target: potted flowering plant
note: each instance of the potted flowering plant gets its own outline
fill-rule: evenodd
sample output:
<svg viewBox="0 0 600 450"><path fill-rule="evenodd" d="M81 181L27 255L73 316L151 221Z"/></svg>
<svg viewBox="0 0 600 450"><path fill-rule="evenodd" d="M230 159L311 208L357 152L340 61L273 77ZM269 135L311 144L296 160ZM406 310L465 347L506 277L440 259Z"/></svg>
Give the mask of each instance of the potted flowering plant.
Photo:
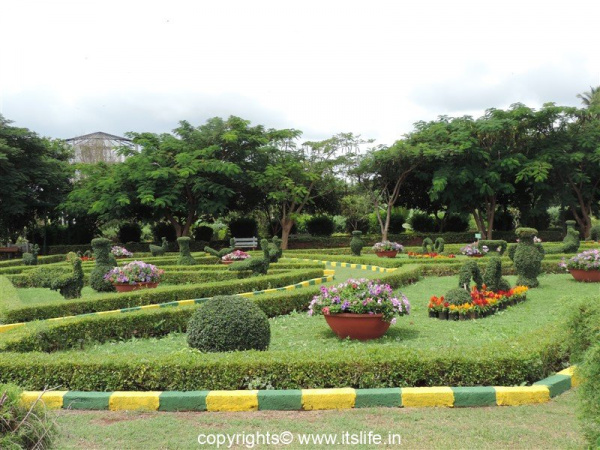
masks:
<svg viewBox="0 0 600 450"><path fill-rule="evenodd" d="M600 282L600 250L595 249L584 251L571 258L567 261L563 258L559 264L559 266L569 271L575 280L586 282Z"/></svg>
<svg viewBox="0 0 600 450"><path fill-rule="evenodd" d="M347 281L336 286L330 287L322 286L320 294L313 297L309 307L309 315L318 314L323 314L329 326L338 337L362 340L376 339L384 335L391 324L396 322L396 316L408 315L410 311L410 304L407 298L401 293L395 294L389 285L365 279L348 279Z"/></svg>
<svg viewBox="0 0 600 450"><path fill-rule="evenodd" d="M221 259L221 263L226 264L230 264L237 261L242 261L251 257L249 254L243 251L239 250L236 250L224 256Z"/></svg>
<svg viewBox="0 0 600 450"><path fill-rule="evenodd" d="M104 277L105 280L113 284L118 292L126 292L146 288L156 288L164 271L151 264L144 263L143 261L133 261L122 267L116 267L110 270Z"/></svg>
<svg viewBox="0 0 600 450"><path fill-rule="evenodd" d="M403 246L395 242L386 241L382 241L375 244L371 249L376 253L378 257L383 257L392 258L396 257L397 253L402 252L403 250Z"/></svg>
<svg viewBox="0 0 600 450"><path fill-rule="evenodd" d="M478 245L476 242L475 243L469 244L464 247L460 250L462 254L467 256L470 257L481 257L485 255L489 250L487 246L483 246L481 251L479 250Z"/></svg>
<svg viewBox="0 0 600 450"><path fill-rule="evenodd" d="M133 253L128 251L128 250L123 247L117 246L113 246L111 249L111 253L117 258L126 258L133 257Z"/></svg>

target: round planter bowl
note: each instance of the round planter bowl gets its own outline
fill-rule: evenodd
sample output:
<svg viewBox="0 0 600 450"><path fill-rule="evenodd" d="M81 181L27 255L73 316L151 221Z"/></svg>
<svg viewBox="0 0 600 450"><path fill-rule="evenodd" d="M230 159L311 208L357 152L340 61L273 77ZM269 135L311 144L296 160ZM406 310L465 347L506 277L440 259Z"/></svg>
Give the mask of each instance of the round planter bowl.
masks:
<svg viewBox="0 0 600 450"><path fill-rule="evenodd" d="M130 284L118 283L114 283L115 288L117 292L130 292L136 290L152 288L156 288L159 283L142 283Z"/></svg>
<svg viewBox="0 0 600 450"><path fill-rule="evenodd" d="M324 315L325 319L332 330L337 336L343 339L347 338L364 341L382 337L388 330L390 323L382 320L382 314L362 314L340 313L341 314Z"/></svg>
<svg viewBox="0 0 600 450"><path fill-rule="evenodd" d="M376 255L381 258L395 258L398 252L399 251L380 251L375 253L377 254Z"/></svg>
<svg viewBox="0 0 600 450"><path fill-rule="evenodd" d="M466 255L469 257L476 258L480 258L484 256L483 254L476 254L474 255Z"/></svg>
<svg viewBox="0 0 600 450"><path fill-rule="evenodd" d="M233 263L237 261L227 261L221 260L220 262L222 263L220 264L229 265Z"/></svg>
<svg viewBox="0 0 600 450"><path fill-rule="evenodd" d="M600 270L589 270L589 271L578 269L569 269L569 271L573 277L576 281L587 282L600 282Z"/></svg>

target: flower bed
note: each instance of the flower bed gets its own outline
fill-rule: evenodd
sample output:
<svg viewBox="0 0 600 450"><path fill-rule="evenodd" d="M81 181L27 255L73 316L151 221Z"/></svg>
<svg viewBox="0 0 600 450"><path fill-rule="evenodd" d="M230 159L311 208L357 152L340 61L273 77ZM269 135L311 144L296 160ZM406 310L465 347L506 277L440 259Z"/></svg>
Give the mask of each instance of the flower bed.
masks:
<svg viewBox="0 0 600 450"><path fill-rule="evenodd" d="M480 249L479 251L478 245L476 242L475 243L469 244L461 248L460 250L463 255L470 257L480 257L489 252L489 248L487 246L483 246L481 251Z"/></svg>
<svg viewBox="0 0 600 450"><path fill-rule="evenodd" d="M460 304L451 304L444 299L444 296L439 297L431 296L428 308L430 317L446 320L460 320L482 318L494 314L499 310L505 309L507 307L526 300L526 293L528 288L524 286L517 286L507 291L501 291L495 292L487 290L484 285L480 291L474 285L471 292L471 301Z"/></svg>
<svg viewBox="0 0 600 450"><path fill-rule="evenodd" d="M423 253L411 252L407 252L407 254L409 258L420 259L454 259L456 255L452 254L446 255L439 254L435 252Z"/></svg>
<svg viewBox="0 0 600 450"><path fill-rule="evenodd" d="M558 265L570 272L577 281L594 282L600 282L600 250L595 249L593 250L587 250L580 253L566 261L563 257Z"/></svg>
<svg viewBox="0 0 600 450"><path fill-rule="evenodd" d="M111 253L116 257L120 257L124 258L133 257L133 253L128 251L128 250L123 247L117 246L113 246L111 250Z"/></svg>
<svg viewBox="0 0 600 450"><path fill-rule="evenodd" d="M239 250L236 250L224 256L220 259L224 262L229 262L242 261L251 257L249 254L243 251Z"/></svg>
<svg viewBox="0 0 600 450"><path fill-rule="evenodd" d="M128 284L132 285L142 283L158 283L164 271L151 264L144 263L143 261L134 261L122 267L116 267L109 271L104 277L105 280L115 284Z"/></svg>

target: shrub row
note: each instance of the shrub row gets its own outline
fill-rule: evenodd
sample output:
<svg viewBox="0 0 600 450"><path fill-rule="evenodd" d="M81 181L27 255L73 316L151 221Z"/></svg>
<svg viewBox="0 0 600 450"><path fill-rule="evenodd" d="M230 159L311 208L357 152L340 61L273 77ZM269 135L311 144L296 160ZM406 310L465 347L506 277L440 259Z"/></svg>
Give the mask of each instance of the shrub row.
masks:
<svg viewBox="0 0 600 450"><path fill-rule="evenodd" d="M17 305L20 301L17 290L10 280L5 276L0 276L0 291L2 294L2 300L0 303L0 317L4 315L7 310L9 305Z"/></svg>
<svg viewBox="0 0 600 450"><path fill-rule="evenodd" d="M38 264L49 264L57 262L65 261L65 254L61 255L38 256ZM0 268L19 266L23 265L22 259L12 259L10 260L0 261Z"/></svg>
<svg viewBox="0 0 600 450"><path fill-rule="evenodd" d="M300 282L304 280L320 277L324 274L322 269L300 269L281 274L253 277L233 282L231 280L199 284L176 286L168 286L136 291L129 293L115 293L84 299L71 300L67 302L54 302L11 309L7 308L2 317L4 323L25 322L35 320L74 315L161 303L174 301L240 293L250 291L260 290L283 286Z"/></svg>

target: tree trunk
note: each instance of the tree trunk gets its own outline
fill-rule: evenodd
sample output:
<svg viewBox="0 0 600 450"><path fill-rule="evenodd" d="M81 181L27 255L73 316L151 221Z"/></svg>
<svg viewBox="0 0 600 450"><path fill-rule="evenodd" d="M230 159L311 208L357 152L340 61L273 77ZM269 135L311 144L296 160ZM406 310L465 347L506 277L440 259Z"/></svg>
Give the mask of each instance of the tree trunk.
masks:
<svg viewBox="0 0 600 450"><path fill-rule="evenodd" d="M472 214L476 223L481 236L485 238L487 234L480 212L476 209L472 209Z"/></svg>
<svg viewBox="0 0 600 450"><path fill-rule="evenodd" d="M291 230L294 224L294 220L291 219L287 217L285 217L281 219L282 232L282 236L281 249L285 250L288 249L288 241Z"/></svg>

